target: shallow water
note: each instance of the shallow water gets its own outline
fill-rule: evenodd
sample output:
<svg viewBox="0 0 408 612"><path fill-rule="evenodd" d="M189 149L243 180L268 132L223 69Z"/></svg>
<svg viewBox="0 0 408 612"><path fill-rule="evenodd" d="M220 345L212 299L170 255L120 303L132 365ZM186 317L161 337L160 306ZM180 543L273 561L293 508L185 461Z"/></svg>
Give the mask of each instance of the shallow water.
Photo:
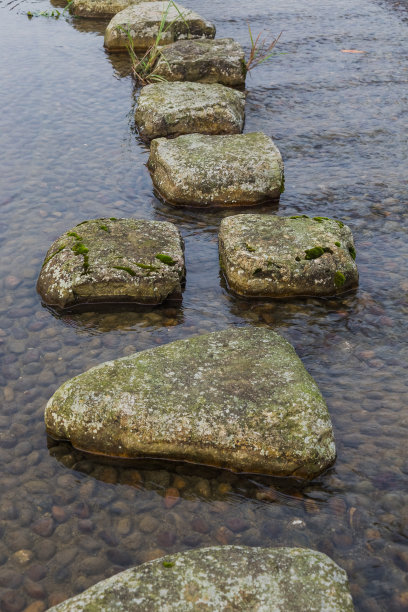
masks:
<svg viewBox="0 0 408 612"><path fill-rule="evenodd" d="M248 78L246 131L261 130L274 138L285 160L286 190L280 201L279 214L329 215L344 220L354 232L360 276L359 291L334 299L250 303L229 295L218 271L217 230L221 218L234 211L210 213L169 207L155 198L145 164L148 150L137 141L132 118L136 99L126 59L105 54L102 44L103 23L69 19L26 18L26 10L50 9L47 0L0 0L1 85L0 144L1 187L0 332L0 395L2 402L0 417L0 598L2 611L19 611L38 599L47 607L124 568L167 553L205 545L240 543L256 546L290 545L309 546L327 553L347 570L357 611L408 611L408 525L407 306L408 284L405 264L408 253L406 215L407 169L407 9L403 2L288 0L188 1L188 5L216 22L219 36L232 36L247 45L246 19L255 32L267 27L274 36L283 30L278 56ZM270 325L292 342L326 398L335 428L338 458L334 468L307 486L181 464L142 462L135 466L105 464L46 438L43 421L44 404L63 381L100 362L191 335L232 325ZM150 312L84 313L60 318L42 307L34 287L45 252L56 237L84 219L102 216L130 216L172 221L179 226L186 244L187 282L181 307L167 306ZM164 491L177 486L181 500L170 508ZM342 49L364 50L363 54L342 53Z"/></svg>

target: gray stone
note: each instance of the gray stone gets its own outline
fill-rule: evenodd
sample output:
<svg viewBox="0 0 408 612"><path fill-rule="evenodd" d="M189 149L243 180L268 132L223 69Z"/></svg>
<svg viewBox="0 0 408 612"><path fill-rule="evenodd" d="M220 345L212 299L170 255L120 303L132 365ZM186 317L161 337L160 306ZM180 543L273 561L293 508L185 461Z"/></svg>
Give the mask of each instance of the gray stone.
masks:
<svg viewBox="0 0 408 612"><path fill-rule="evenodd" d="M82 593L50 609L55 612L89 612L138 611L161 612L209 610L223 612L232 610L244 612L353 612L354 608L345 571L326 555L310 549L296 548L253 548L242 546L222 546L198 549L166 556L125 571L98 583Z"/></svg>
<svg viewBox="0 0 408 612"><path fill-rule="evenodd" d="M130 6L139 4L142 2L154 1L152 0L72 0L72 3L69 8L70 11L73 15L82 17L97 18L111 17Z"/></svg>
<svg viewBox="0 0 408 612"><path fill-rule="evenodd" d="M102 218L83 222L64 234L54 242L48 251L38 279L37 288L45 304L61 308L69 307L78 304L92 304L99 302L129 301L134 303L157 305L168 297L181 295L181 284L185 274L183 244L178 230L173 224L166 222L129 219Z"/></svg>
<svg viewBox="0 0 408 612"><path fill-rule="evenodd" d="M232 87L244 87L246 78L245 55L241 45L230 38L210 40L186 40L178 41L165 47L154 69L154 73L163 77L168 81L196 81L206 83L220 83Z"/></svg>
<svg viewBox="0 0 408 612"><path fill-rule="evenodd" d="M183 83L179 82L171 83L164 82L149 85L143 88L139 97L135 120L141 137L145 140L149 140L159 137L172 137L190 133L213 134L236 134L241 132L243 128L245 112L245 94L219 84Z"/></svg>
<svg viewBox="0 0 408 612"><path fill-rule="evenodd" d="M173 204L204 207L224 207L242 205L255 205L260 203L279 199L283 186L283 162L279 151L270 138L261 133L213 136L197 134L184 135L171 140L160 138L152 142L148 164L156 190L163 199Z"/></svg>
<svg viewBox="0 0 408 612"><path fill-rule="evenodd" d="M243 471L310 479L324 471L335 461L335 447L331 422L326 405L315 382L307 372L291 345L277 333L265 328L233 328L182 340L99 365L64 383L47 403L45 421L48 434L53 438L68 440L78 449L103 455L130 458L144 456L182 460Z"/></svg>
<svg viewBox="0 0 408 612"><path fill-rule="evenodd" d="M142 2L134 6L130 6L115 15L107 26L105 33L104 43L109 51L125 51L128 44L128 31L132 39L134 52L143 52L152 47L155 43L163 17L165 16L165 21L159 45L166 45L181 39L214 38L215 34L215 26L193 11L175 3L169 4L168 0L151 2Z"/></svg>
<svg viewBox="0 0 408 612"><path fill-rule="evenodd" d="M231 289L237 294L250 297L328 296L342 293L356 287L358 283L358 271L354 260L355 251L352 233L349 228L340 221L321 217L309 218L305 216L283 217L260 215L233 215L222 220L219 233L219 247L221 268Z"/></svg>

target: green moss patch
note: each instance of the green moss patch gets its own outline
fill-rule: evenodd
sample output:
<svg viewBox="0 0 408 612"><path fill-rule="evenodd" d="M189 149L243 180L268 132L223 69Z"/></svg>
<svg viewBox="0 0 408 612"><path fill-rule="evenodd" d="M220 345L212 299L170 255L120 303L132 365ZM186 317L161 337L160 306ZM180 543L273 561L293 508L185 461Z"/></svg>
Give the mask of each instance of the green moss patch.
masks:
<svg viewBox="0 0 408 612"><path fill-rule="evenodd" d="M335 275L334 276L334 283L337 288L341 288L345 283L346 279L345 275L340 271L336 271Z"/></svg>
<svg viewBox="0 0 408 612"><path fill-rule="evenodd" d="M113 266L114 269L122 270L126 272L133 277L136 276L136 272L131 268L126 266Z"/></svg>
<svg viewBox="0 0 408 612"><path fill-rule="evenodd" d="M176 261L170 256L165 254L159 253L155 255L155 257L164 264L172 266L176 264Z"/></svg>

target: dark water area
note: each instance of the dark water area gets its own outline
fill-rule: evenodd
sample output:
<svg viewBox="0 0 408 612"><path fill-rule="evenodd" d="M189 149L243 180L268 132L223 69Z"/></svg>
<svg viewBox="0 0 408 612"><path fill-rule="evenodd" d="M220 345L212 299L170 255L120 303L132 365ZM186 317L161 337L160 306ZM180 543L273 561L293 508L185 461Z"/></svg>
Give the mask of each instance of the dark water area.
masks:
<svg viewBox="0 0 408 612"><path fill-rule="evenodd" d="M106 23L75 19L27 18L26 12L52 8L46 0L0 0L0 291L0 610L18 612L38 601L37 612L123 569L167 553L225 543L259 546L307 546L327 553L348 572L357 611L408 611L408 508L407 183L408 13L402 1L233 0L189 0L185 4L217 23L217 35L234 37L248 48L247 19L255 33L262 29L281 36L279 55L249 76L245 131L260 130L273 137L285 160L286 188L278 207L256 209L280 215L303 214L333 216L349 224L355 238L361 285L356 292L333 299L267 302L242 300L228 294L218 269L217 232L221 218L236 211L209 212L169 207L155 198L146 168L148 150L137 140L133 120L136 97L126 58L105 54L102 35ZM334 468L307 485L182 464L142 461L133 465L103 462L46 438L43 417L45 403L62 382L101 362L192 335L238 325L267 326L284 335L292 343L326 399L334 425L338 455ZM105 216L129 216L175 222L186 243L187 281L182 303L145 311L75 313L61 318L42 307L34 286L46 251L59 235L84 219ZM165 491L177 488L176 505Z"/></svg>

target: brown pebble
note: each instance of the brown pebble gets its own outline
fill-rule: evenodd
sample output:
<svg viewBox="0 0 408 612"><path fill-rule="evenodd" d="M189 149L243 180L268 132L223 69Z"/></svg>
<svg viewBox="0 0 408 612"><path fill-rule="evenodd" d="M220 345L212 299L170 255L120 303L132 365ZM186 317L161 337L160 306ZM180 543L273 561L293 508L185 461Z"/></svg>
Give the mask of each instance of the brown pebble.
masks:
<svg viewBox="0 0 408 612"><path fill-rule="evenodd" d="M320 513L320 509L318 503L314 500L310 499L306 499L304 502L305 509L308 514L318 514Z"/></svg>
<svg viewBox="0 0 408 612"><path fill-rule="evenodd" d="M5 386L3 390L4 398L6 402L10 402L13 401L14 397L14 390L9 386Z"/></svg>
<svg viewBox="0 0 408 612"><path fill-rule="evenodd" d="M32 529L37 535L44 537L48 537L52 535L54 531L55 527L54 520L50 517L45 517L38 520L33 524Z"/></svg>
<svg viewBox="0 0 408 612"><path fill-rule="evenodd" d="M217 541L218 542L223 545L227 545L228 544L233 540L234 536L233 532L225 526L221 526L215 533L215 537Z"/></svg>
<svg viewBox="0 0 408 612"><path fill-rule="evenodd" d="M46 605L44 602L40 601L35 601L25 608L23 612L44 612L46 609Z"/></svg>
<svg viewBox="0 0 408 612"><path fill-rule="evenodd" d="M166 509L170 509L180 501L180 496L179 491L176 487L171 487L166 490L165 495L163 502Z"/></svg>
<svg viewBox="0 0 408 612"><path fill-rule="evenodd" d="M232 490L231 484L229 483L220 483L217 488L218 493L222 495L225 495L231 492Z"/></svg>
<svg viewBox="0 0 408 612"><path fill-rule="evenodd" d="M63 592L55 592L50 595L48 599L48 603L49 607L51 607L55 606L69 598L69 595Z"/></svg>
<svg viewBox="0 0 408 612"><path fill-rule="evenodd" d="M19 572L6 568L2 568L0 571L0 586L2 587L15 589L21 584L22 578L21 574Z"/></svg>
<svg viewBox="0 0 408 612"><path fill-rule="evenodd" d="M2 594L0 601L0 609L4 612L21 612L24 608L26 604L26 599L22 595L15 591L7 591Z"/></svg>
<svg viewBox="0 0 408 612"><path fill-rule="evenodd" d="M173 487L174 487L179 490L180 490L184 489L187 485L187 483L181 476L177 475L176 475L173 482Z"/></svg>
<svg viewBox="0 0 408 612"><path fill-rule="evenodd" d="M5 277L4 283L6 288L10 289L14 289L21 283L21 279L20 279L13 275L9 275Z"/></svg>
<svg viewBox="0 0 408 612"><path fill-rule="evenodd" d="M73 511L75 515L77 515L80 519L84 519L89 518L90 514L91 514L90 509L87 503L83 502L78 502L74 507Z"/></svg>
<svg viewBox="0 0 408 612"><path fill-rule="evenodd" d="M406 572L408 571L408 552L400 550L396 552L395 557L395 562L397 566L401 569Z"/></svg>
<svg viewBox="0 0 408 612"><path fill-rule="evenodd" d="M66 509L60 506L54 505L51 510L53 518L59 523L62 523L66 521L69 517L69 515Z"/></svg>
<svg viewBox="0 0 408 612"><path fill-rule="evenodd" d="M35 547L35 551L37 558L41 561L47 561L53 557L56 551L56 547L54 543L50 540L45 539L36 543Z"/></svg>
<svg viewBox="0 0 408 612"><path fill-rule="evenodd" d="M200 517L195 517L191 522L191 526L193 530L198 532L202 534L206 534L210 531L210 527L208 523L203 519Z"/></svg>
<svg viewBox="0 0 408 612"><path fill-rule="evenodd" d="M168 548L172 546L175 542L176 541L176 537L175 533L167 530L168 531L160 531L157 535L156 540L159 546L163 547L164 548Z"/></svg>
<svg viewBox="0 0 408 612"><path fill-rule="evenodd" d="M162 549L150 549L142 552L141 553L139 557L141 562L147 562L161 557L165 555L167 553Z"/></svg>
<svg viewBox="0 0 408 612"><path fill-rule="evenodd" d="M250 526L249 522L244 519L240 517L231 517L226 520L226 526L232 531L238 533L247 530Z"/></svg>
<svg viewBox="0 0 408 612"><path fill-rule="evenodd" d="M256 498L261 501L268 501L273 502L278 500L278 498L276 490L272 488L268 488L270 489L264 489L256 492Z"/></svg>
<svg viewBox="0 0 408 612"><path fill-rule="evenodd" d="M328 504L330 509L338 518L342 518L346 514L347 508L346 504L343 498L339 497L334 497L330 499Z"/></svg>
<svg viewBox="0 0 408 612"><path fill-rule="evenodd" d="M37 563L36 563L27 568L26 572L26 576L33 581L37 581L41 580L45 577L47 573L47 569L44 565Z"/></svg>
<svg viewBox="0 0 408 612"><path fill-rule="evenodd" d="M46 596L46 591L43 585L37 582L35 582L29 579L25 579L24 588L27 594L33 599L38 599L43 600Z"/></svg>
<svg viewBox="0 0 408 612"><path fill-rule="evenodd" d="M147 515L143 517L144 518L140 521L139 526L140 530L145 533L150 533L158 529L160 525L159 521L155 518L153 516Z"/></svg>
<svg viewBox="0 0 408 612"><path fill-rule="evenodd" d="M94 530L95 526L93 522L89 519L80 519L78 522L78 530L84 533L90 533Z"/></svg>

